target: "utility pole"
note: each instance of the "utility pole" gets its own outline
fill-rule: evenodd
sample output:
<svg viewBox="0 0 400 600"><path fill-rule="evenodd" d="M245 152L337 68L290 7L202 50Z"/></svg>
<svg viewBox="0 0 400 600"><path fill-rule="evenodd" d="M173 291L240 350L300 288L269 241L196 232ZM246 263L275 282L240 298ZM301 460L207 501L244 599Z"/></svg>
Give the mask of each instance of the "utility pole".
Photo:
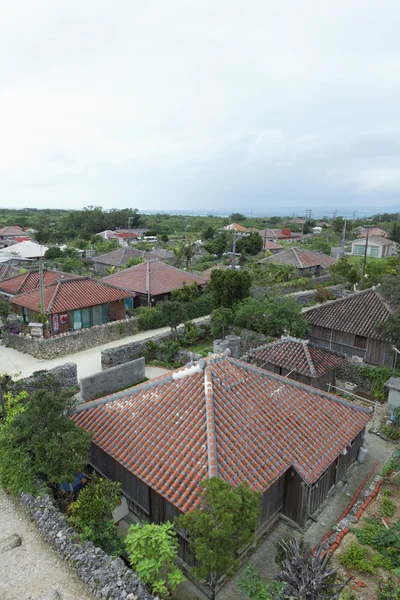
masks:
<svg viewBox="0 0 400 600"><path fill-rule="evenodd" d="M364 257L363 266L362 277L362 281L364 281L366 268L367 256L368 243L369 235L369 225L366 226L367 231L366 240Z"/></svg>
<svg viewBox="0 0 400 600"><path fill-rule="evenodd" d="M150 261L148 260L146 264L146 275L147 295L147 304L149 308L151 305L151 299L150 280Z"/></svg>
<svg viewBox="0 0 400 600"><path fill-rule="evenodd" d="M353 212L353 222L355 220L357 211L355 209Z"/></svg>
<svg viewBox="0 0 400 600"><path fill-rule="evenodd" d="M43 262L42 251L43 247L41 245L41 255L39 261L39 272L40 294L40 302L41 312L43 316L45 313L45 307L44 292L43 271Z"/></svg>
<svg viewBox="0 0 400 600"><path fill-rule="evenodd" d="M346 233L346 226L347 220L345 217L344 221L343 234L342 240L342 244L341 244L344 248L345 243Z"/></svg>
<svg viewBox="0 0 400 600"><path fill-rule="evenodd" d="M127 245L130 246L131 244L131 224L134 218L135 217L130 216L129 218L128 216L128 238Z"/></svg>

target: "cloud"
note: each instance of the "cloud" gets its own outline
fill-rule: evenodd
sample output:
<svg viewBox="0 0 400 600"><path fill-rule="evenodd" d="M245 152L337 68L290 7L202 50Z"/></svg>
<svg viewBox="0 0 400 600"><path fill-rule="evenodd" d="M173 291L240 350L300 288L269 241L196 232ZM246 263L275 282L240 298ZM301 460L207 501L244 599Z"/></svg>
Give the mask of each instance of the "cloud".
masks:
<svg viewBox="0 0 400 600"><path fill-rule="evenodd" d="M92 203L109 207L134 205L142 209L185 209L194 203L215 210L266 211L266 197L274 210L326 209L352 206L360 211L374 205L374 199L391 204L398 188L400 123L398 113L400 49L398 30L400 4L394 0L386 0L383 6L358 0L339 0L332 5L311 0L300 6L293 0L269 3L258 0L246 5L242 0L194 3L178 0L145 3L66 0L30 2L23 0L5 5L0 24L0 182L3 192L3 204L17 206L65 206L78 208Z"/></svg>

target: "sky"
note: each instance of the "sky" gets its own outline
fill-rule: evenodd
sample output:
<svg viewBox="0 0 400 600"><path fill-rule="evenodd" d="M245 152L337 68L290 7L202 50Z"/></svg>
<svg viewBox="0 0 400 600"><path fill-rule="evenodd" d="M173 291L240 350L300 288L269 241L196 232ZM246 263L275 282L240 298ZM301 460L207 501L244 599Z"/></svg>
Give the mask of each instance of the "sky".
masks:
<svg viewBox="0 0 400 600"><path fill-rule="evenodd" d="M361 214L400 210L400 2L396 0L278 0L191 0L152 0L144 3L130 0L17 0L3 4L0 22L0 190L2 207L73 208L95 205L110 208L135 207L141 210L231 212L304 215L307 208L316 215L357 212Z"/></svg>

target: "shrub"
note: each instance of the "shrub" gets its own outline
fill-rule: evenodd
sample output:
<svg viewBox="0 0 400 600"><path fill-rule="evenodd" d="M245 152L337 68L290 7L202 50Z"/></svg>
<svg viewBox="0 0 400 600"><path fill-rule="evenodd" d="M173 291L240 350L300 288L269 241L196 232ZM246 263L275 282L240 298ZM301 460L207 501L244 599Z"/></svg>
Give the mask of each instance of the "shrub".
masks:
<svg viewBox="0 0 400 600"><path fill-rule="evenodd" d="M234 317L234 313L232 309L228 308L221 307L212 311L211 316L211 328L212 334L214 339L223 338L227 334L229 330L229 325L233 324Z"/></svg>
<svg viewBox="0 0 400 600"><path fill-rule="evenodd" d="M199 329L196 324L190 321L189 321L185 323L185 342L190 345L194 345L200 338L200 333Z"/></svg>
<svg viewBox="0 0 400 600"><path fill-rule="evenodd" d="M176 354L181 350L181 346L178 340L169 340L163 343L160 348L161 352L163 352L165 356L165 360L168 366L173 367L175 359Z"/></svg>
<svg viewBox="0 0 400 600"><path fill-rule="evenodd" d="M379 514L384 517L389 517L393 515L395 510L395 506L393 502L390 498L384 497L382 501L382 504L380 509Z"/></svg>
<svg viewBox="0 0 400 600"><path fill-rule="evenodd" d="M400 428L395 426L386 425L382 427L382 432L384 436L392 440L396 440L400 439Z"/></svg>
<svg viewBox="0 0 400 600"><path fill-rule="evenodd" d="M388 580L380 582L376 591L377 597L376 595L377 600L400 600L400 587L399 582L394 581L391 577Z"/></svg>
<svg viewBox="0 0 400 600"><path fill-rule="evenodd" d="M210 314L212 310L211 295L204 293L197 298L189 302L185 303L186 315L189 320L208 315Z"/></svg>
<svg viewBox="0 0 400 600"><path fill-rule="evenodd" d="M138 317L139 328L143 331L164 327L166 325L165 316L158 307L141 307L138 311L139 314Z"/></svg>
<svg viewBox="0 0 400 600"><path fill-rule="evenodd" d="M320 286L322 285L317 285L315 291L315 296L317 301L321 303L325 302L333 298L333 295L332 291L325 287Z"/></svg>
<svg viewBox="0 0 400 600"><path fill-rule="evenodd" d="M371 554L368 548L364 548L356 542L352 542L339 558L340 563L349 569L355 569L364 572L375 573L375 569L371 562Z"/></svg>
<svg viewBox="0 0 400 600"><path fill-rule="evenodd" d="M179 585L184 579L182 572L174 565L178 554L178 543L177 536L171 523L168 522L160 525L147 523L143 524L130 525L126 539L126 546L132 568L137 573L139 580L148 585L152 593L165 597Z"/></svg>

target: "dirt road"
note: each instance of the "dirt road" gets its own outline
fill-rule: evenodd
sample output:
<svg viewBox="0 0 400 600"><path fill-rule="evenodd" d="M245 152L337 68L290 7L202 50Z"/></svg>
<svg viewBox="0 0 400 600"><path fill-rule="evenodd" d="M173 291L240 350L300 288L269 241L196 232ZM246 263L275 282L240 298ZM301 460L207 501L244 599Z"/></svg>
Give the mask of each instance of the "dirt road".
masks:
<svg viewBox="0 0 400 600"><path fill-rule="evenodd" d="M22 537L22 545L0 554L0 600L41 600L53 590L57 590L62 600L95 600L93 596L86 590L82 581L78 578L41 537L34 525L12 499L0 489L0 540L17 533Z"/></svg>

